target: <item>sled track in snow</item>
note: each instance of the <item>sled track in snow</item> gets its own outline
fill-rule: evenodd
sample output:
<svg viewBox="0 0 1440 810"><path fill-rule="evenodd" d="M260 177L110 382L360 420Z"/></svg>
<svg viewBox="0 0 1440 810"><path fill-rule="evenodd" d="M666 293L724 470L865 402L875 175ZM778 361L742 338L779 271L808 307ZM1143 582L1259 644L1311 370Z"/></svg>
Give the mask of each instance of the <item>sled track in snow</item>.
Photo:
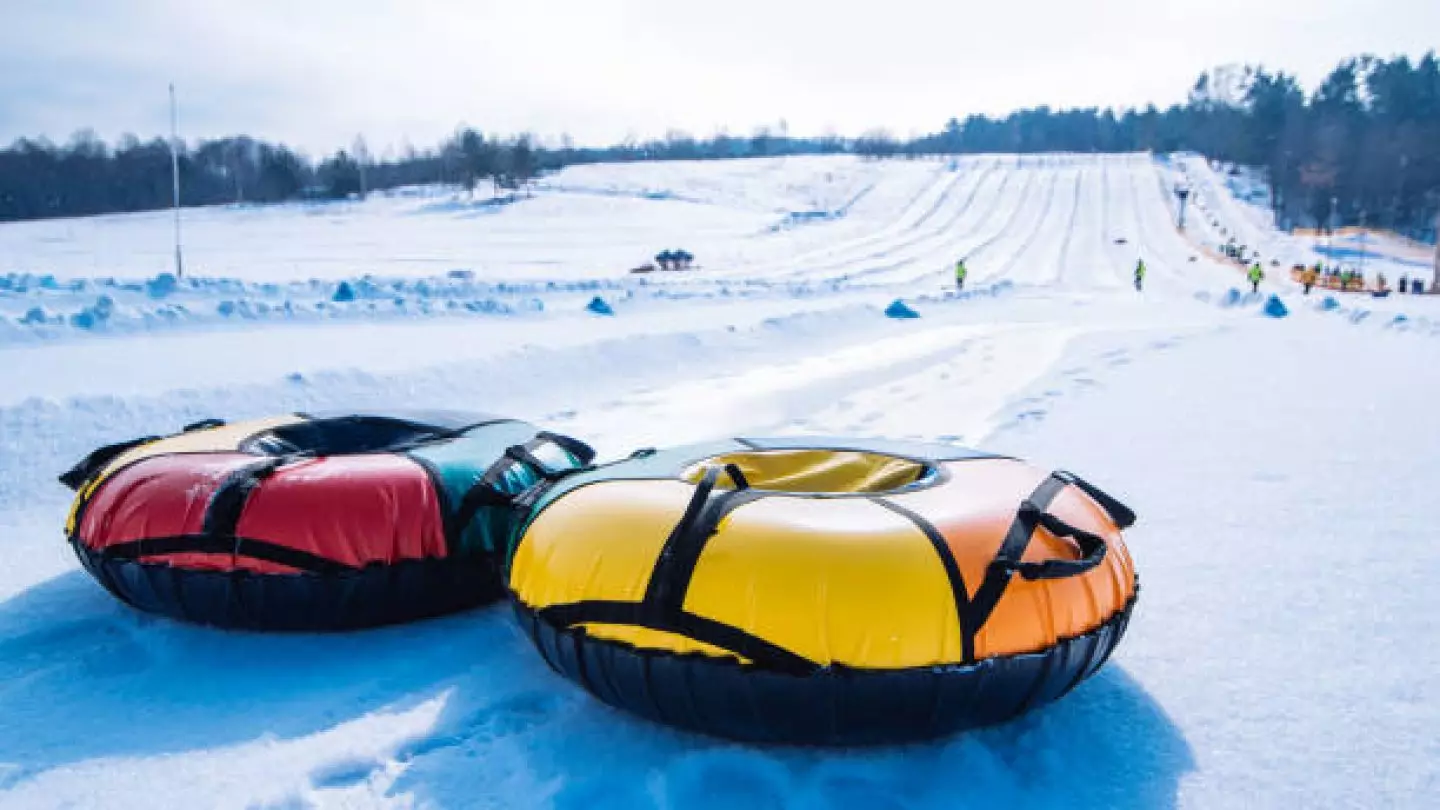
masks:
<svg viewBox="0 0 1440 810"><path fill-rule="evenodd" d="M970 210L984 182L993 170L993 166L976 184L959 209L946 220L938 229L922 235L899 247L897 251L903 250L908 254L888 264L868 268L843 275L840 280L852 283L856 281L890 273L927 259L934 252L930 246L938 242L950 245L947 239L959 241L960 237L969 237L993 216L993 211L987 213L986 217L970 226L963 235L947 234L948 230L956 225ZM994 191L994 197L1000 198L1014 173L1009 172L1001 176L1001 183ZM870 258L880 258L893 255L893 252ZM933 271L927 271L918 277L928 275Z"/></svg>
<svg viewBox="0 0 1440 810"><path fill-rule="evenodd" d="M1035 172L1026 172L1025 184L1020 190L1020 197L998 230L988 231L989 235L978 244L966 247L962 252L972 258L1004 235L1028 204L1033 189ZM847 281L893 272L925 258L923 254L882 267L870 268L848 276ZM994 205L966 232L965 237L989 230L983 226L988 225L995 219L1000 208ZM1000 184L994 191L992 199L1001 200L1011 180L1018 172L1010 171L1002 175ZM896 281L913 282L945 273L946 269L928 270ZM963 241L957 237L954 241L945 243L949 248Z"/></svg>
<svg viewBox="0 0 1440 810"><path fill-rule="evenodd" d="M942 177L927 185L913 196L898 215L883 227L869 233L835 244L813 250L781 262L771 262L746 270L746 274L759 274L774 278L791 278L820 275L827 270L838 268L876 256L882 256L909 243L911 234L949 198L955 187L974 173L958 167L955 171L941 170ZM937 188L941 187L930 207L916 217L915 210L925 204L925 197ZM857 259L856 254L868 250L873 252ZM765 271L787 269L786 272L771 274Z"/></svg>
<svg viewBox="0 0 1440 810"><path fill-rule="evenodd" d="M787 278L810 276L827 271L842 271L839 277L845 280L852 280L891 268L870 268L858 274L847 274L843 272L846 267L903 253L934 238L937 233L935 229L922 230L919 225L930 220L951 198L961 178L956 177L942 195L922 217L903 231L891 237L894 241L880 250L875 250L863 256L846 256L821 264L791 271L782 277ZM968 196L958 212L939 227L940 231L950 226L963 215L995 167L992 163L976 175L971 171L975 181ZM886 240L872 240L871 246L882 243ZM901 262L892 266L901 266Z"/></svg>
<svg viewBox="0 0 1440 810"><path fill-rule="evenodd" d="M1069 253L1072 240L1074 236L1081 205L1081 198L1087 167L1082 166L1077 171L1072 209L1068 218L1057 261L1054 283L1058 285L1064 282L1066 274L1066 264L1069 259Z"/></svg>
<svg viewBox="0 0 1440 810"><path fill-rule="evenodd" d="M1030 208L1036 185L1036 177L1039 171L1028 173L1026 186L1023 195L1000 228L983 241L970 249L967 254L972 258L979 255L984 255L1006 237L1011 235L1022 214ZM1050 173L1050 182L1040 215L1028 235L1011 255L1000 264L1000 269L986 273L985 278L989 279L1005 274L1014 266L1021 255L1027 252L1035 234L1039 232L1052 206L1056 187L1059 177L1059 172L1052 169ZM935 271L933 275L944 271Z"/></svg>
<svg viewBox="0 0 1440 810"><path fill-rule="evenodd" d="M1008 275L1019 264L1021 259L1028 255L1035 249L1037 236L1041 233L1052 211L1061 175L1061 171L1052 171L1049 185L1045 193L1044 202L1034 224L1025 233L1018 245L1001 265L996 275ZM1008 222L1005 231L1011 230ZM1011 219L1011 224L1019 217Z"/></svg>

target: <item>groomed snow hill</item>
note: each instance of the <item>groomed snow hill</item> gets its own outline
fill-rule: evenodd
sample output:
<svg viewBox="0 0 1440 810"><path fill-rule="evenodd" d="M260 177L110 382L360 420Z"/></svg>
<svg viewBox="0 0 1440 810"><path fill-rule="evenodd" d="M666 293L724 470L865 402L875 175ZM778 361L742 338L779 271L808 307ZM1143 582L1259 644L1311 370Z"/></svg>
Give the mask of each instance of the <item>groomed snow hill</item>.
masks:
<svg viewBox="0 0 1440 810"><path fill-rule="evenodd" d="M1256 297L1206 250L1222 226L1277 258L1312 258L1314 245L1268 229L1197 156L983 155L954 160L862 161L846 157L577 167L552 176L519 200L471 200L436 189L410 189L360 202L186 211L187 277L169 278L171 225L166 213L0 225L0 807L905 808L1434 808L1440 801L1440 551L1434 520L1440 453L1440 305L1430 297L1304 296L1275 268ZM644 446L747 433L861 434L960 442L1078 471L1132 503L1142 518L1129 537L1143 589L1129 634L1105 671L1060 702L1013 723L920 746L854 750L745 747L656 727L609 709L547 670L502 607L377 631L328 636L223 633L138 614L118 604L82 572L60 537L69 495L54 477L94 446L217 416L233 419L291 410L458 407L513 414L593 441L607 458ZM689 249L703 269L689 273L627 273L663 248ZM1198 190L1203 218L1179 234L1170 190L1182 172ZM967 292L946 295L955 258L969 256ZM900 321L882 314L898 298L921 316ZM1151 268L1143 293L1131 286L1138 257ZM598 295L614 314L586 309Z"/></svg>

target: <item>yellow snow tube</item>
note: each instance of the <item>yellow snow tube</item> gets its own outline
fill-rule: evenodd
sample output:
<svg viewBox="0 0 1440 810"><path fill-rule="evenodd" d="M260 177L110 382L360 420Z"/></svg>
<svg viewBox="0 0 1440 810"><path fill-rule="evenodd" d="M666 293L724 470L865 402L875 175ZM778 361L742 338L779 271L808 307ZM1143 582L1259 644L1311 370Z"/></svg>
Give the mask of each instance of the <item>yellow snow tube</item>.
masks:
<svg viewBox="0 0 1440 810"><path fill-rule="evenodd" d="M911 739L999 721L1060 696L1100 667L1120 638L1137 590L1134 569L1119 532L1135 518L1121 503L1069 473L1049 473L1021 461L948 446L862 441L824 442L744 439L665 451L573 476L539 502L514 552L508 580L524 625L551 666L613 704L679 726L746 740L851 743Z"/></svg>

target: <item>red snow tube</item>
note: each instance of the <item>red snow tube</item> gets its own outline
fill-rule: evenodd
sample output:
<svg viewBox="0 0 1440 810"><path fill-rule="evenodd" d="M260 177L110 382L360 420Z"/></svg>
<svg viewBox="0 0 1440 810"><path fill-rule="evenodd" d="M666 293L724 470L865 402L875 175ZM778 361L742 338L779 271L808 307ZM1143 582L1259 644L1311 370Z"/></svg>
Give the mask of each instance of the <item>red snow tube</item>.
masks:
<svg viewBox="0 0 1440 810"><path fill-rule="evenodd" d="M99 449L61 479L79 491L66 531L83 565L114 595L137 608L211 625L254 629L331 630L384 624L447 613L497 599L503 593L496 556L513 527L516 499L534 497L560 478L588 464L594 455L582 442L537 430L524 422L470 414L434 413L412 416L284 416L232 425L207 421L173 437L143 439Z"/></svg>

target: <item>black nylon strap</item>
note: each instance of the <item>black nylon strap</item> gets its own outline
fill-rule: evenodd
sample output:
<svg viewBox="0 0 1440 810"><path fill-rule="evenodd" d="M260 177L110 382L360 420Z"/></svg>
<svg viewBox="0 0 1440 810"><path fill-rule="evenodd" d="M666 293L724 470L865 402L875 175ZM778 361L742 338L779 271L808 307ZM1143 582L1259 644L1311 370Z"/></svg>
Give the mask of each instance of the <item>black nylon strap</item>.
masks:
<svg viewBox="0 0 1440 810"><path fill-rule="evenodd" d="M482 480L467 491L451 519L451 525L447 533L458 537L479 514L480 509L488 507L516 508L516 501L511 497L503 494Z"/></svg>
<svg viewBox="0 0 1440 810"><path fill-rule="evenodd" d="M498 490L497 483L506 471L519 461L506 452L506 454L492 464L470 488L465 492L450 519L447 529L447 536L455 538L457 545L460 536L477 516L481 508L494 507L515 508L517 504L516 496L508 495Z"/></svg>
<svg viewBox="0 0 1440 810"><path fill-rule="evenodd" d="M733 463L725 464L725 471L735 485L738 490L750 489L750 484L739 466Z"/></svg>
<svg viewBox="0 0 1440 810"><path fill-rule="evenodd" d="M638 625L641 617L641 603L633 602L606 600L587 600L578 602L551 605L536 611L538 617L554 625L562 627L570 627L577 624L594 623Z"/></svg>
<svg viewBox="0 0 1440 810"><path fill-rule="evenodd" d="M537 438L531 440L523 445L514 445L506 449L505 458L512 462L517 462L531 468L537 475L543 478L548 478L556 473L532 452L545 442Z"/></svg>
<svg viewBox="0 0 1440 810"><path fill-rule="evenodd" d="M720 474L731 474L728 466L707 469L680 519L665 542L651 575L643 602L652 621L660 621L664 617L672 617L683 610L683 601L697 563L706 543L715 532L720 521L731 511L744 504L763 497L763 493L741 488L724 492L712 498ZM734 482L742 487L743 475Z"/></svg>
<svg viewBox="0 0 1440 810"><path fill-rule="evenodd" d="M705 471L681 517L672 529L657 557L643 600L645 611L652 621L661 621L666 611L660 606L674 602L670 592L673 588L673 572L677 564L674 560L678 547L682 545L698 521L717 483L722 468L712 467Z"/></svg>
<svg viewBox="0 0 1440 810"><path fill-rule="evenodd" d="M974 659L974 631L969 627L970 613L968 592L961 572L952 550L944 537L936 527L921 515L899 504L880 497L870 499L879 505L910 520L929 540L942 564L953 596L962 647L962 663L971 663Z"/></svg>
<svg viewBox="0 0 1440 810"><path fill-rule="evenodd" d="M1052 475L1041 482L1024 502L1008 529L995 558L988 567L986 575L970 602L967 626L976 634L981 630L999 602L1015 572L1015 566L1022 558L1039 521L1039 516L1068 485L1067 481Z"/></svg>
<svg viewBox="0 0 1440 810"><path fill-rule="evenodd" d="M669 560L669 566L663 570L658 564L651 581L653 586L659 579L660 586L656 598L657 608L671 614L683 613L683 605L698 562L710 538L714 536L721 521L732 512L740 507L765 497L768 493L752 490L731 490L714 497L691 529L679 539Z"/></svg>
<svg viewBox="0 0 1440 810"><path fill-rule="evenodd" d="M99 550L102 555L116 559L141 560L146 557L182 553L193 553L242 556L288 566L313 574L331 574L357 570L345 564L303 551L255 539L209 535L181 535L168 537L141 539L113 545Z"/></svg>
<svg viewBox="0 0 1440 810"><path fill-rule="evenodd" d="M1039 525L1058 537L1073 538L1082 550L1082 558L1077 560L1052 559L1041 562L1016 562L1012 568L1027 580L1057 579L1082 574L1098 566L1103 560L1107 551L1107 545L1103 537L1078 528L1047 512L1041 512L1036 519Z"/></svg>
<svg viewBox="0 0 1440 810"><path fill-rule="evenodd" d="M486 469L480 478L462 497L451 523L451 530L456 537L474 520L482 508L497 507L520 509L532 504L556 481L580 471L581 467L553 471L534 455L534 450L546 443L556 444L586 467L594 460L595 453L588 445L576 439L543 431L523 445L515 445L507 448L503 456ZM532 469L541 480L538 484L518 494L506 494L497 486L504 473L517 464L522 464Z"/></svg>
<svg viewBox="0 0 1440 810"><path fill-rule="evenodd" d="M576 438L554 433L547 431L541 431L537 433L537 437L558 446L577 459L582 466L588 466L593 462L596 456L596 452L591 446Z"/></svg>
<svg viewBox="0 0 1440 810"><path fill-rule="evenodd" d="M532 469L537 476L549 481L557 481L590 467L595 457L595 451L587 445L579 440L541 430L535 437L521 445L514 445L506 449L504 458L489 470L486 474L503 472L508 462L522 464ZM557 469L552 468L535 455L535 450L546 444L554 444L579 462L579 467L564 467Z"/></svg>
<svg viewBox="0 0 1440 810"><path fill-rule="evenodd" d="M227 424L226 420L215 418L207 418L183 426L182 431L186 433L206 429L221 427Z"/></svg>
<svg viewBox="0 0 1440 810"><path fill-rule="evenodd" d="M112 461L126 451L146 443L159 440L161 436L148 436L103 446L93 451L67 471L58 476L58 481L72 490L78 490Z"/></svg>
<svg viewBox="0 0 1440 810"><path fill-rule="evenodd" d="M817 664L734 626L684 612L656 621L647 616L642 603L601 600L593 600L548 606L538 611L537 618L555 626L566 628L589 623L627 625L668 632L678 632L700 642L733 652L765 668L784 673L802 675L811 673L818 669Z"/></svg>
<svg viewBox="0 0 1440 810"><path fill-rule="evenodd" d="M1061 470L1051 474L1056 478L1078 487L1100 506L1120 529L1127 529L1135 524L1137 517L1134 511L1117 499L1075 474L1070 472Z"/></svg>
<svg viewBox="0 0 1440 810"><path fill-rule="evenodd" d="M264 459L247 465L230 473L212 495L204 516L202 534L219 537L233 537L243 510L250 496L262 481L290 459L279 457Z"/></svg>

